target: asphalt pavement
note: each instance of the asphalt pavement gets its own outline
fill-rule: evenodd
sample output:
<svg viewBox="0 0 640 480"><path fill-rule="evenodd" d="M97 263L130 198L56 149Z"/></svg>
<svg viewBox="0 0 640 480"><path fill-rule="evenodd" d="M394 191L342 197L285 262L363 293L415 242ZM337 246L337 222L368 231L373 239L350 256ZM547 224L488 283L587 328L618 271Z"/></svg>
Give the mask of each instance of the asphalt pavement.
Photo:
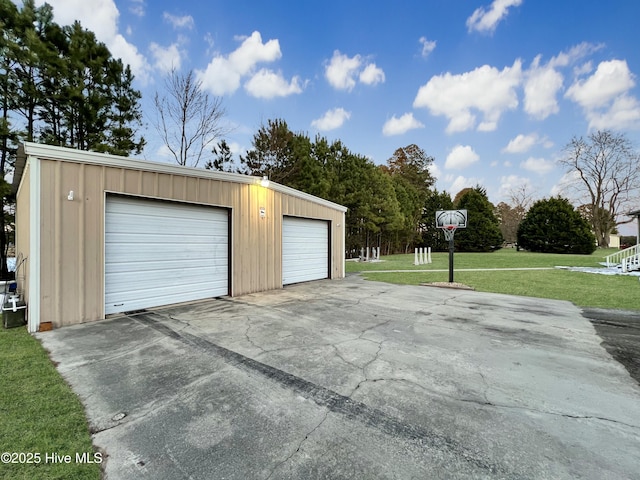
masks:
<svg viewBox="0 0 640 480"><path fill-rule="evenodd" d="M349 276L345 280L310 282L275 291L157 309L37 334L86 408L95 444L107 454L105 470L108 479L410 479L524 478L547 479L637 479L640 462L640 386L606 349L593 326L577 307L567 302L430 287L390 285Z"/></svg>

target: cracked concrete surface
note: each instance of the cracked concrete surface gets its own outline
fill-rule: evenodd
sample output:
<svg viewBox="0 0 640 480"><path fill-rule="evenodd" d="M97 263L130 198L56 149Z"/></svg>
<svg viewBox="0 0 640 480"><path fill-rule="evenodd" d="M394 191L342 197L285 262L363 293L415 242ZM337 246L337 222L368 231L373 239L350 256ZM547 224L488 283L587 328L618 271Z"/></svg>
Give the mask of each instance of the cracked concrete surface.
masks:
<svg viewBox="0 0 640 480"><path fill-rule="evenodd" d="M351 278L296 285L277 291L183 305L37 334L85 404L96 444L107 453L106 473L109 479L250 478L557 478L613 479L636 478L640 460L640 388L603 347L593 327L571 303L455 290L390 285Z"/></svg>

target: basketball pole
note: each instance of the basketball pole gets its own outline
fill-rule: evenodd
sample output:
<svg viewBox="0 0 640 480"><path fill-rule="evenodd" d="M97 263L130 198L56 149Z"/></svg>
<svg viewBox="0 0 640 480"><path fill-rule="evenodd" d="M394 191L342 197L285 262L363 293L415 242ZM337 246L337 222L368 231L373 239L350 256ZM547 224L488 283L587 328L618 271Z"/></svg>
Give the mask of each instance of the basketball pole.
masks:
<svg viewBox="0 0 640 480"><path fill-rule="evenodd" d="M452 234L449 239L449 283L453 283L454 281L454 239Z"/></svg>

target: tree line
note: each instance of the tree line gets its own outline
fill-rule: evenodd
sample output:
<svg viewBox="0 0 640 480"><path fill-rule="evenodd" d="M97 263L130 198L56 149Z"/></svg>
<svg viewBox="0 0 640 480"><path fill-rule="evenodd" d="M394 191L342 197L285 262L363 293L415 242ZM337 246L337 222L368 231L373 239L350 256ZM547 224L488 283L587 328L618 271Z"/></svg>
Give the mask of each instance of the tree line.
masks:
<svg viewBox="0 0 640 480"><path fill-rule="evenodd" d="M136 133L142 122L141 93L132 86L134 78L129 66L114 58L104 44L96 40L95 35L77 23L63 27L53 21L53 9L48 3L36 8L34 0L25 0L19 9L11 0L0 0L0 169L3 173L0 183L0 257L0 278L8 276L6 261L8 244L12 239L13 214L7 206L11 204L10 189L3 175L12 169L18 144L24 140L79 149L123 155L141 152L146 141Z"/></svg>
<svg viewBox="0 0 640 480"><path fill-rule="evenodd" d="M252 140L252 148L235 162L225 141L220 141L214 149L215 157L204 167L257 176L266 176L271 180L328 200L346 206L346 248L348 256L358 256L362 247L379 246L384 254L412 252L415 246L429 246L435 249L447 249L443 234L435 228L435 214L437 210L463 208L469 210L469 222L474 227L457 233L456 246L461 251L490 251L501 247L503 241L498 219L484 189L480 186L464 190L452 200L448 192L438 192L434 187L435 179L430 172L434 159L418 146L413 144L398 148L383 165L377 165L368 158L352 152L340 141L329 142L325 137L318 135L312 140L307 134L292 132L284 119L274 119L259 128Z"/></svg>

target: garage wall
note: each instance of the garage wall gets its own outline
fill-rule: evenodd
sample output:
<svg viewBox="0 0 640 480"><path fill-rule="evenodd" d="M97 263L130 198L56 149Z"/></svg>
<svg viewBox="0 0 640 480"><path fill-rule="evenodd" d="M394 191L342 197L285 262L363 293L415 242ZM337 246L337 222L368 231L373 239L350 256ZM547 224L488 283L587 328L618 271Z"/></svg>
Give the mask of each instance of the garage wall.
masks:
<svg viewBox="0 0 640 480"><path fill-rule="evenodd" d="M344 256L342 212L314 202L275 191L256 184L244 184L199 177L55 160L41 160L41 322L52 321L55 327L103 318L104 300L104 214L105 192L117 193L231 208L232 214L231 251L232 296L278 288L282 287L282 216L287 215L323 219L331 222L332 246L332 261L331 278L342 277ZM74 201L66 200L70 190L74 190ZM265 208L266 218L260 218L260 206Z"/></svg>
<svg viewBox="0 0 640 480"><path fill-rule="evenodd" d="M25 280L29 278L30 230L30 214L16 216L15 222L16 232L16 256L21 253L26 260L18 272L18 276L24 278ZM30 197L31 193L30 176L30 168L27 166L23 174L23 181L16 195L16 211L30 212ZM25 299L28 303L29 297L29 286L27 281L20 281L20 288L23 293Z"/></svg>

